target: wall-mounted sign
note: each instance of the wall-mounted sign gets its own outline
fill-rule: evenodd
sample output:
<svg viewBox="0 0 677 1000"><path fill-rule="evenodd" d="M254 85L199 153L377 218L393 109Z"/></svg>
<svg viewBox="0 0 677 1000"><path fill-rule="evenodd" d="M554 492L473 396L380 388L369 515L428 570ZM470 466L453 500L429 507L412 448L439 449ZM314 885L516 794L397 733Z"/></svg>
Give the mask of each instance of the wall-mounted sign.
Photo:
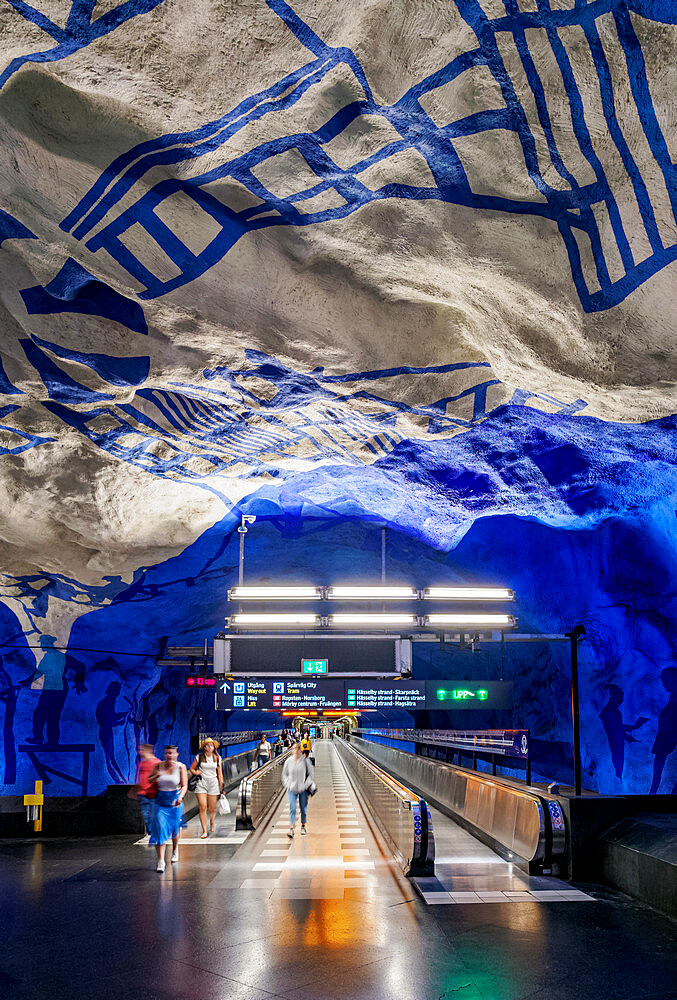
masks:
<svg viewBox="0 0 677 1000"><path fill-rule="evenodd" d="M301 670L302 674L328 674L328 659L301 659Z"/></svg>
<svg viewBox="0 0 677 1000"><path fill-rule="evenodd" d="M487 701L489 693L487 689L474 685L464 684L463 686L453 688L437 687L436 694L437 700L441 702L453 702L466 701L474 699L478 701Z"/></svg>
<svg viewBox="0 0 677 1000"><path fill-rule="evenodd" d="M187 674L185 677L185 688L192 688L198 687L215 689L217 685L217 679L214 675L192 674Z"/></svg>
<svg viewBox="0 0 677 1000"><path fill-rule="evenodd" d="M460 681L451 680L433 681L427 681L427 708L431 709L454 710L508 709L512 707L512 681L470 681L466 680Z"/></svg>

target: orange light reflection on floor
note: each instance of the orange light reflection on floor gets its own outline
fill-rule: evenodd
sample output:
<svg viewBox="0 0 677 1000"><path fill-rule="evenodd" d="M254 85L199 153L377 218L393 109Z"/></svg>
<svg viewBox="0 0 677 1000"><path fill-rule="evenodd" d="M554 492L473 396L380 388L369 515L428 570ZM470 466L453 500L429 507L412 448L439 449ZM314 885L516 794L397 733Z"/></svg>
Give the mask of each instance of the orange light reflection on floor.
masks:
<svg viewBox="0 0 677 1000"><path fill-rule="evenodd" d="M290 912L290 925L297 929L296 942L308 947L336 951L353 947L355 943L371 936L370 923L371 914L367 917L362 907L347 905L345 900L317 899L287 900Z"/></svg>

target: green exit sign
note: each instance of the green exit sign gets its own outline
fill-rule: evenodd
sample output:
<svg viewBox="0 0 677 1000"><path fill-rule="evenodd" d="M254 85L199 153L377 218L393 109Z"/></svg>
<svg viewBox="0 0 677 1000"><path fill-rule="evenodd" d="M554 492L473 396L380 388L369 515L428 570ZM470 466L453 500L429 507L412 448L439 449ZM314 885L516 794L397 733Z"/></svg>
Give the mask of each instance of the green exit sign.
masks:
<svg viewBox="0 0 677 1000"><path fill-rule="evenodd" d="M478 688L471 689L467 688L459 688L449 689L439 688L437 691L437 697L439 701L462 701L473 700L484 701L488 699L488 692L486 689Z"/></svg>
<svg viewBox="0 0 677 1000"><path fill-rule="evenodd" d="M324 659L302 659L301 662L302 674L328 674L328 660Z"/></svg>

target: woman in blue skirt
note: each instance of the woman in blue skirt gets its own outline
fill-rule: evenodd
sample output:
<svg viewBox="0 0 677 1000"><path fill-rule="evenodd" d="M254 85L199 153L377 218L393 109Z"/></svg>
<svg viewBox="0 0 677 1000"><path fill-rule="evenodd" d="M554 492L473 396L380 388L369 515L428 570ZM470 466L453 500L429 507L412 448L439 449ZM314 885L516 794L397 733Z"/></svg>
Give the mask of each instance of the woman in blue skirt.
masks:
<svg viewBox="0 0 677 1000"><path fill-rule="evenodd" d="M177 862L179 858L178 851L178 841L182 824L183 802L187 789L187 771L185 765L178 761L178 747L169 744L165 749L165 759L157 765L151 774L149 780L156 783L157 791L151 823L151 835L155 843L158 859L157 872L165 872L165 845L171 838L173 850L170 862Z"/></svg>

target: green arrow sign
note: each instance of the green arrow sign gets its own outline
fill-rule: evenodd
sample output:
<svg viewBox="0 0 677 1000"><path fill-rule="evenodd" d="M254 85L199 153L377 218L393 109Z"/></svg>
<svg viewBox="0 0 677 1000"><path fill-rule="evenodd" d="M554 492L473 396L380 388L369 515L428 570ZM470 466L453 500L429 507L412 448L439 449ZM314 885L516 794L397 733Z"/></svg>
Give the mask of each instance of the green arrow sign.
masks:
<svg viewBox="0 0 677 1000"><path fill-rule="evenodd" d="M302 674L328 674L328 660L324 659L302 659L301 664Z"/></svg>

